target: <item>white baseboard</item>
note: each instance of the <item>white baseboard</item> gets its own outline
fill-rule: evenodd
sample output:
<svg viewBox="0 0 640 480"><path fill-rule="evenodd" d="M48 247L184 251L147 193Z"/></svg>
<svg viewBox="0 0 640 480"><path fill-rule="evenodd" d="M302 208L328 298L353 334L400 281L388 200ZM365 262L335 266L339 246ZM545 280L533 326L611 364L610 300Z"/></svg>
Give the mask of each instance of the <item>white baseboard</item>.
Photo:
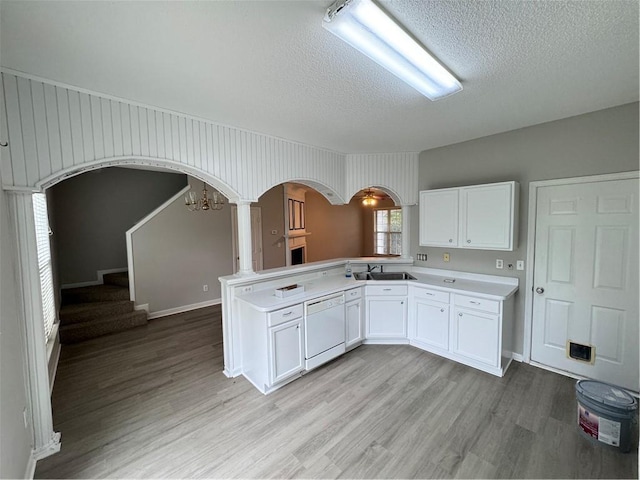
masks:
<svg viewBox="0 0 640 480"><path fill-rule="evenodd" d="M148 315L149 313L149 305L148 303L146 304L136 305L134 306L134 310L138 311L142 311L143 310L147 312Z"/></svg>
<svg viewBox="0 0 640 480"><path fill-rule="evenodd" d="M37 463L34 457L34 455L30 455L29 458L25 471L24 477L22 478L28 479L30 480L34 478L35 472L36 467Z"/></svg>
<svg viewBox="0 0 640 480"><path fill-rule="evenodd" d="M61 285L61 289L77 288L82 287L100 285L104 284L104 274L125 272L128 271L128 268L124 267L123 268L119 268L103 270L98 270L96 273L96 280L91 281L81 282L66 284Z"/></svg>
<svg viewBox="0 0 640 480"><path fill-rule="evenodd" d="M76 283L64 284L59 287L63 290L66 289L83 287L90 286L94 286L102 284L103 283L97 280L93 280L95 281L80 282Z"/></svg>
<svg viewBox="0 0 640 480"><path fill-rule="evenodd" d="M241 368L237 368L234 370L230 370L226 368L224 368L223 373L227 378L234 378L242 374L242 370Z"/></svg>
<svg viewBox="0 0 640 480"><path fill-rule="evenodd" d="M221 298L216 299L198 303L164 310L154 312L150 312L148 318L149 320L175 314L182 313L206 307L221 304Z"/></svg>
<svg viewBox="0 0 640 480"><path fill-rule="evenodd" d="M522 363L524 360L523 356L524 355L513 352L512 355L512 359L515 361Z"/></svg>
<svg viewBox="0 0 640 480"><path fill-rule="evenodd" d="M98 270L97 272L97 276L98 280L102 285L104 282L104 275L112 273L117 273L126 272L128 271L128 267L122 267L120 268L111 269L103 270Z"/></svg>

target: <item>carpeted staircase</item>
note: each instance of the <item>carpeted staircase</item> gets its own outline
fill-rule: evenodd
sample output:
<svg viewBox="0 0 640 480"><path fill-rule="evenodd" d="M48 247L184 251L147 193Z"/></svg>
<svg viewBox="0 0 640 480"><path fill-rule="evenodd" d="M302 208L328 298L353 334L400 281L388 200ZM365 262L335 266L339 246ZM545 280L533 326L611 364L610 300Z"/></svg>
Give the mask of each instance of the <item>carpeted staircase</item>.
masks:
<svg viewBox="0 0 640 480"><path fill-rule="evenodd" d="M93 338L147 324L147 311L134 310L134 303L129 300L128 272L104 274L104 284L100 285L68 289L62 290L60 317L60 340L62 344L76 343Z"/></svg>

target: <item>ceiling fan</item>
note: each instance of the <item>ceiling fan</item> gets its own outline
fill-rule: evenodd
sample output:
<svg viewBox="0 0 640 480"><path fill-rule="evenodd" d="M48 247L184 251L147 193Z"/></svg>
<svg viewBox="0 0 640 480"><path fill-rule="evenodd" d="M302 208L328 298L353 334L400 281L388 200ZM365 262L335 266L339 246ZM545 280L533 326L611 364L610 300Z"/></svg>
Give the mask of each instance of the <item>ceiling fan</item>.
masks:
<svg viewBox="0 0 640 480"><path fill-rule="evenodd" d="M371 206L371 207L375 206L378 202L380 200L387 198L387 195L380 191L370 188L366 188L368 189L363 190L357 194L357 198L360 198L363 206Z"/></svg>

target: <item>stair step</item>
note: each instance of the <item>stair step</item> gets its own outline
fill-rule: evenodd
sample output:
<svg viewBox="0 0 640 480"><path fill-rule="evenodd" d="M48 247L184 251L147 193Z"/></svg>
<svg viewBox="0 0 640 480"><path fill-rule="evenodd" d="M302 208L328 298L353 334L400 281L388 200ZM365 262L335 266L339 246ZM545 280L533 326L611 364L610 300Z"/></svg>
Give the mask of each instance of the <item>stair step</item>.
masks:
<svg viewBox="0 0 640 480"><path fill-rule="evenodd" d="M127 300L107 302L95 302L72 304L62 306L60 310L60 319L61 325L65 325L98 319L108 316L128 313L134 311L134 302Z"/></svg>
<svg viewBox="0 0 640 480"><path fill-rule="evenodd" d="M62 300L62 305L66 305L83 303L96 302L119 301L130 299L129 288L113 285L97 285L95 286L81 287L62 290L61 294Z"/></svg>
<svg viewBox="0 0 640 480"><path fill-rule="evenodd" d="M147 323L147 313L144 311L134 311L128 313L109 316L98 319L66 325L61 325L59 330L60 338L60 343L65 344L76 343L109 334L148 324Z"/></svg>
<svg viewBox="0 0 640 480"><path fill-rule="evenodd" d="M128 272L120 272L105 274L103 276L103 283L106 284L115 285L123 287L129 288L129 279Z"/></svg>

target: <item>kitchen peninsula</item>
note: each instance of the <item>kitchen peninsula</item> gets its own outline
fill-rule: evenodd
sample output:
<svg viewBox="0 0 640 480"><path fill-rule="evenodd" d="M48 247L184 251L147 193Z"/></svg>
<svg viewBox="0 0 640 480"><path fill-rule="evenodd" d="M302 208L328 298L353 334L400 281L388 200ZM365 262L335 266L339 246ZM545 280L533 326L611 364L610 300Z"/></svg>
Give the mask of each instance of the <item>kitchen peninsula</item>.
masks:
<svg viewBox="0 0 640 480"><path fill-rule="evenodd" d="M269 393L322 364L361 344L408 344L498 376L503 376L512 359L513 313L513 297L518 288L517 278L414 267L410 258L365 257L361 258L332 260L260 272L249 276L234 275L222 278L225 375L232 377L243 375L263 393ZM358 280L354 277L345 277L345 264L351 262L354 273L363 272L374 265L386 272L408 272L416 280ZM305 291L283 298L275 295L275 289L292 284L302 285Z"/></svg>

